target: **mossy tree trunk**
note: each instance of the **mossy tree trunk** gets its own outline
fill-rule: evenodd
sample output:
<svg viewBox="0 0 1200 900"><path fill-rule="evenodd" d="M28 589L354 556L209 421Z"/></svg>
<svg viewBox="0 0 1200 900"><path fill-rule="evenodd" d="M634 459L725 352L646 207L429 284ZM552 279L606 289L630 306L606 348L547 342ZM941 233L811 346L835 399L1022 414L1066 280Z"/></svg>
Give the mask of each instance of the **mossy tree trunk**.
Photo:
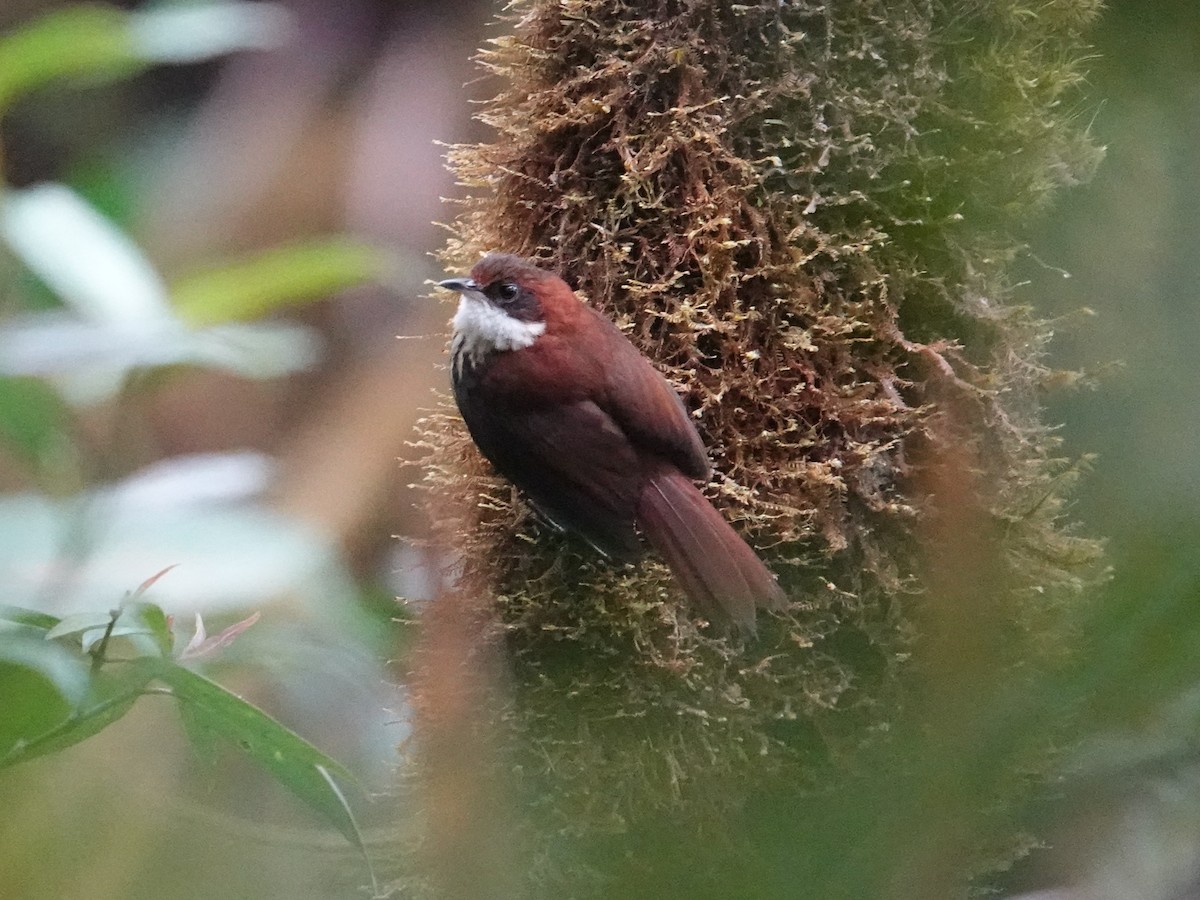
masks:
<svg viewBox="0 0 1200 900"><path fill-rule="evenodd" d="M456 148L451 159L470 191L444 259L457 272L491 249L537 258L615 320L683 391L719 473L709 493L783 578L793 607L745 645L699 628L660 563L613 569L576 542L541 529L519 497L480 460L453 413L432 417L426 427L437 532L465 555L464 583L495 600L494 640L503 644L512 673L513 701L503 714L538 862L531 885L538 896L661 896L760 896L829 868L816 859L820 830L805 814L855 779L906 709L917 709L910 659L945 648L931 590L975 609L985 651L965 659L972 676L1001 682L1043 660L1063 634L1063 610L1094 575L1095 544L1072 536L1060 515L1071 472L1040 417L1039 392L1051 375L1040 360L1049 329L1010 302L1004 267L1021 253L1020 231L1060 188L1087 176L1097 160L1077 108L1084 29L1100 5L1093 0L939 2L652 0L521 0L482 61L505 85L482 116L497 132L489 143ZM921 547L959 528L978 535L980 588L974 595ZM879 891L880 872L858 861L839 889ZM942 499L959 497L959 517Z"/></svg>

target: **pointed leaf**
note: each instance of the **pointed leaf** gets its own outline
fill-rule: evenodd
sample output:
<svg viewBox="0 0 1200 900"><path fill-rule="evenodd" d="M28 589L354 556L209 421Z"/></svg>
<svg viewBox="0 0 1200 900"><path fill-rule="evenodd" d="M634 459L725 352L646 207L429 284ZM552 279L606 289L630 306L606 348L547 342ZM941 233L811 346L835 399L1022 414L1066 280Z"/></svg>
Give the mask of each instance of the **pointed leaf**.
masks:
<svg viewBox="0 0 1200 900"><path fill-rule="evenodd" d="M112 620L113 614L108 612L104 613L90 611L67 615L45 634L46 641L82 633L98 628L105 629Z"/></svg>
<svg viewBox="0 0 1200 900"><path fill-rule="evenodd" d="M146 579L136 588L131 597L132 600L136 600L144 594L159 580L178 565L177 563L168 566Z"/></svg>
<svg viewBox="0 0 1200 900"><path fill-rule="evenodd" d="M48 631L56 626L61 621L57 617L38 611L26 609L22 607L12 606L0 604L0 620L11 622L29 627Z"/></svg>
<svg viewBox="0 0 1200 900"><path fill-rule="evenodd" d="M349 841L362 851L363 846L354 818L341 793L332 786L332 776L345 781L354 780L345 768L259 709L231 692L198 674L180 667L168 666L161 672L161 678L170 685L181 703L191 706L194 727L214 732L232 741L263 766L286 788L337 828Z"/></svg>
<svg viewBox="0 0 1200 900"><path fill-rule="evenodd" d="M260 612L254 612L252 615L228 627L217 635L211 638L204 637L203 623L197 614L197 632L179 658L183 659L192 659L213 655L227 647L241 634L255 624L260 618Z"/></svg>
<svg viewBox="0 0 1200 900"><path fill-rule="evenodd" d="M207 639L207 634L202 617L198 612L195 616L195 630L193 636L183 650L180 656L181 659L186 659L201 647Z"/></svg>
<svg viewBox="0 0 1200 900"><path fill-rule="evenodd" d="M69 187L48 183L18 190L8 189L0 199L0 234L22 263L78 314L96 323L118 326L132 334L174 327L182 330L169 307L165 284L145 255L132 239Z"/></svg>

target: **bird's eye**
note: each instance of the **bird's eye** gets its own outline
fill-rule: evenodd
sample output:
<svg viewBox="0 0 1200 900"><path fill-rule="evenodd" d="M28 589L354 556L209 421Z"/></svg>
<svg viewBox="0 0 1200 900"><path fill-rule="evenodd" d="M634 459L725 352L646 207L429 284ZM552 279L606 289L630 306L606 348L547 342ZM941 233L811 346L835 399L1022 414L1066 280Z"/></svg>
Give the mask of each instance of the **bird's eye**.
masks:
<svg viewBox="0 0 1200 900"><path fill-rule="evenodd" d="M499 284L495 290L496 296L500 301L509 302L515 299L518 294L518 288L515 283L506 281Z"/></svg>

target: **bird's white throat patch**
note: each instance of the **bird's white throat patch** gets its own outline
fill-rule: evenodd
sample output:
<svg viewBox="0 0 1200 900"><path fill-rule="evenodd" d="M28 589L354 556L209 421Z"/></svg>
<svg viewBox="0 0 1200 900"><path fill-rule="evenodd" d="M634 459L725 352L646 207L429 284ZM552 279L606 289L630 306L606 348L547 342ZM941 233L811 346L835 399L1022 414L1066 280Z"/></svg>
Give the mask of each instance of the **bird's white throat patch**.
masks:
<svg viewBox="0 0 1200 900"><path fill-rule="evenodd" d="M511 351L530 347L544 332L547 325L543 322L526 322L510 316L481 297L473 297L464 293L452 322L455 336L454 341L455 349L477 360L494 351Z"/></svg>

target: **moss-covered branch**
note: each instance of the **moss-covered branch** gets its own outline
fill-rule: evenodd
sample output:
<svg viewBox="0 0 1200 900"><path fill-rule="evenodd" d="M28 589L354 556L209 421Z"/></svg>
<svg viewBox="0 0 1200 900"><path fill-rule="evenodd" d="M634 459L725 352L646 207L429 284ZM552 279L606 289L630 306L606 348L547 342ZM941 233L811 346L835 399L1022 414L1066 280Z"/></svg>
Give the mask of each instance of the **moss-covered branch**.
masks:
<svg viewBox="0 0 1200 900"><path fill-rule="evenodd" d="M1062 187L1087 177L1099 156L1078 115L1084 28L1100 6L1095 0L1044 2L721 2L717 0L521 0L511 9L511 34L496 41L481 59L505 84L482 116L497 132L489 143L456 148L451 159L470 192L445 255L449 269L464 270L484 251L503 250L540 259L616 320L683 390L719 472L710 493L784 577L793 605L754 645L736 646L697 627L660 564L612 569L570 539L549 535L478 457L452 414L429 420L430 476L442 536L464 552L468 582L493 593L515 677L510 725L548 866L545 891L572 866L605 868L599 835L636 834L666 815L678 840L706 842L698 867L728 868L749 850L732 822L770 784L826 792L905 706L907 660L922 646L924 574L917 540L937 504L928 486L944 482L945 446L966 447L983 536L1005 589L986 589L1002 661L1036 655L1061 633L1061 609L1091 577L1097 546L1072 536L1060 513L1074 468L1059 457L1038 408L1047 330L1027 310L1010 306L1003 266L1021 252L1020 230Z"/></svg>

